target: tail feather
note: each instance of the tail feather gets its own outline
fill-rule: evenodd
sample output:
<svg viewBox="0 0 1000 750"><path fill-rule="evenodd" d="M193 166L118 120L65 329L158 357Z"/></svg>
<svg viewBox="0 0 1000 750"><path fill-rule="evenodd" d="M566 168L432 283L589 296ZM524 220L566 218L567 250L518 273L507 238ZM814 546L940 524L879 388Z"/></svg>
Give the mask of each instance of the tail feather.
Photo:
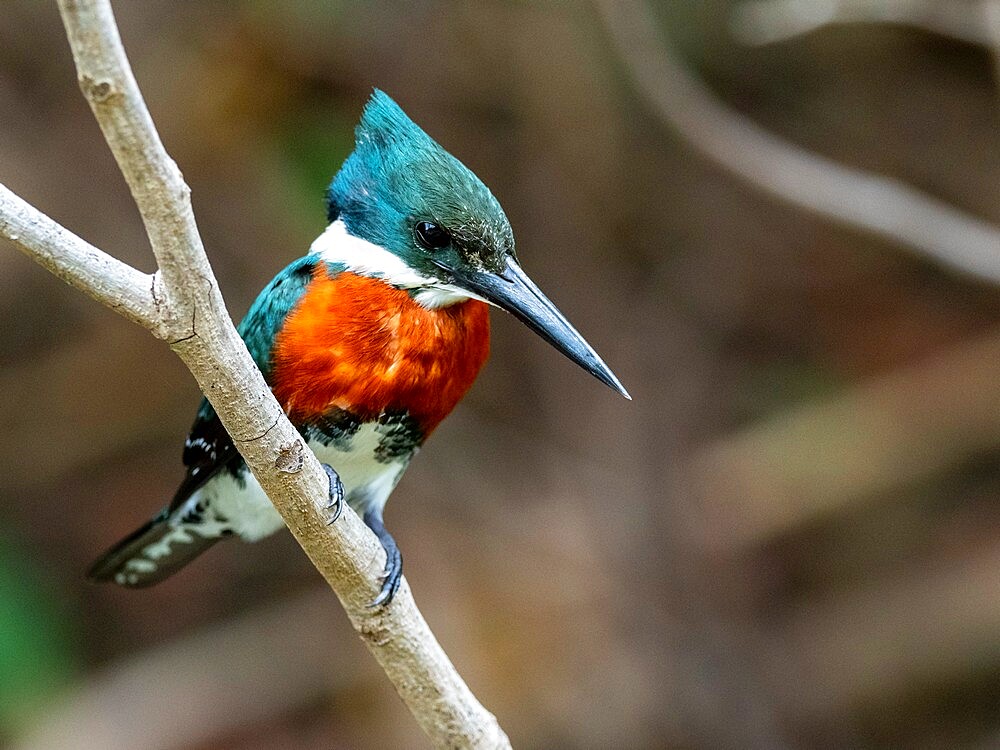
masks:
<svg viewBox="0 0 1000 750"><path fill-rule="evenodd" d="M112 582L128 588L139 588L151 586L169 577L210 547L222 537L225 531L219 529L217 523L205 523L202 518L190 523L182 514L165 510L108 550L89 570L87 576L92 582Z"/></svg>

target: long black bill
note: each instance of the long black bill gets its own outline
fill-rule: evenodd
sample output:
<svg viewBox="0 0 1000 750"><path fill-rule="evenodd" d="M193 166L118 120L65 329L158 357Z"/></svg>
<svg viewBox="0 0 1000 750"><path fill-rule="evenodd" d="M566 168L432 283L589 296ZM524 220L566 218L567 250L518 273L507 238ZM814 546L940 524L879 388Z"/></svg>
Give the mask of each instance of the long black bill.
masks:
<svg viewBox="0 0 1000 750"><path fill-rule="evenodd" d="M446 269L453 278L456 285L473 293L511 313L569 358L607 385L631 400L630 396L618 379L594 350L524 272L513 259L509 258L505 269L498 274L487 271L476 271L468 269Z"/></svg>

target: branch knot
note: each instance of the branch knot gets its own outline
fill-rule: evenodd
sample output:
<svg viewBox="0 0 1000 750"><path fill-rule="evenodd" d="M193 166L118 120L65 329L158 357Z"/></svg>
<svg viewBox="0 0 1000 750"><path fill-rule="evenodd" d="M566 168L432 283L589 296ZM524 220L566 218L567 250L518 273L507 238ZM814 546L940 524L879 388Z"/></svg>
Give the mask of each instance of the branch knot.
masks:
<svg viewBox="0 0 1000 750"><path fill-rule="evenodd" d="M80 85L84 94L89 100L99 104L103 104L121 93L114 86L112 81L108 80L97 80L87 75L80 77Z"/></svg>
<svg viewBox="0 0 1000 750"><path fill-rule="evenodd" d="M294 441L282 443L279 448L278 455L274 462L275 468L281 472L291 474L298 473L302 468L304 464L304 446L301 440L294 440Z"/></svg>

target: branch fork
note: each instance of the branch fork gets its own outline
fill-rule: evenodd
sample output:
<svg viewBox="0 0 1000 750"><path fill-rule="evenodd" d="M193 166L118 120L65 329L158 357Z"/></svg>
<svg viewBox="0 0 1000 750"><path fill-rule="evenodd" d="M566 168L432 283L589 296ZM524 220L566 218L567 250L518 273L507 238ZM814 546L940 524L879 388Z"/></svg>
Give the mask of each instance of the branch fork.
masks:
<svg viewBox="0 0 1000 750"><path fill-rule="evenodd" d="M375 537L349 507L334 526L326 525L327 475L284 414L231 322L195 222L187 183L162 145L125 55L109 0L59 0L59 7L76 64L78 80L138 206L158 267L154 274L144 274L79 238L0 184L0 234L53 274L164 340L190 369L254 474L309 557L340 599L356 631L372 652L435 747L510 748L510 743L493 715L478 702L431 633L404 579L391 605L373 610L366 606L378 592L384 554Z"/></svg>

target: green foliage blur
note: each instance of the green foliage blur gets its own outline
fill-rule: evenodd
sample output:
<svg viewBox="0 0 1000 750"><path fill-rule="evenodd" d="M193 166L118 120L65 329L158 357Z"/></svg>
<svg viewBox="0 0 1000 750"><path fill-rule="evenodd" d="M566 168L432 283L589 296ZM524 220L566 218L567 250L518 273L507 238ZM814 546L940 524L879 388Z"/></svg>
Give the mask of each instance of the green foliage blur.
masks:
<svg viewBox="0 0 1000 750"><path fill-rule="evenodd" d="M40 567L38 556L0 536L0 737L13 734L31 720L77 675L80 662L79 641L73 637L74 628L71 614L59 597L59 588L50 581Z"/></svg>

